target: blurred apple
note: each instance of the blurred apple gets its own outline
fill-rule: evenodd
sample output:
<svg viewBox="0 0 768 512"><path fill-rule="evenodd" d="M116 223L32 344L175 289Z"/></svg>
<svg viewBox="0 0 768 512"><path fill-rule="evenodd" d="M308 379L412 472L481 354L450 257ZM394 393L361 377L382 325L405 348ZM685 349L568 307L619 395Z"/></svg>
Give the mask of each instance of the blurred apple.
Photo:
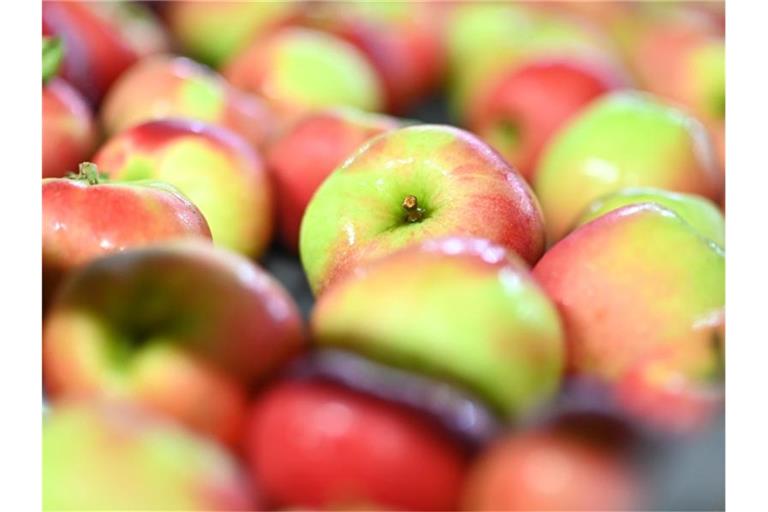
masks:
<svg viewBox="0 0 768 512"><path fill-rule="evenodd" d="M268 168L274 181L277 199L279 229L283 243L294 252L298 250L300 224L309 201L322 182L360 146L371 137L400 126L400 121L391 117L359 111L351 108L327 108L308 114L286 129L269 147L266 159Z"/></svg>
<svg viewBox="0 0 768 512"><path fill-rule="evenodd" d="M197 241L163 243L102 257L72 273L62 286L44 322L43 345L43 375L46 394L54 403L65 398L103 398L129 401L174 418L196 430L234 445L242 432L248 386L272 373L303 348L302 327L298 311L289 294L267 272L240 256Z"/></svg>
<svg viewBox="0 0 768 512"><path fill-rule="evenodd" d="M222 77L213 71L187 58L169 55L156 55L142 59L122 74L109 91L103 103L100 115L102 125L108 135L113 135L142 122L160 119L178 117L198 120L226 127L242 136L256 147L260 147L272 133L273 125L270 112L260 99L232 88Z"/></svg>
<svg viewBox="0 0 768 512"><path fill-rule="evenodd" d="M64 80L56 77L63 53L60 39L43 37L42 131L42 174L43 178L54 177L61 177L68 173L74 171L78 163L90 157L96 145L96 131L90 107L80 93Z"/></svg>
<svg viewBox="0 0 768 512"><path fill-rule="evenodd" d="M234 457L210 440L197 436L174 424L162 421L139 410L124 405L71 403L57 406L44 415L42 433L42 510L224 510L252 510L257 504L243 473Z"/></svg>
<svg viewBox="0 0 768 512"><path fill-rule="evenodd" d="M269 244L273 229L273 191L259 154L242 138L227 129L197 121L182 119L166 119L139 124L109 139L96 155L94 161L111 180L122 182L151 179L168 182L176 187L196 205L207 219L215 244L255 257L260 256Z"/></svg>
<svg viewBox="0 0 768 512"><path fill-rule="evenodd" d="M404 246L430 238L452 235L483 237L516 252L529 264L535 263L544 250L543 224L538 202L523 178L489 147L470 133L453 127L437 125L417 125L394 130L371 139L327 179L323 183L311 200L303 219L300 235L300 256L310 284L315 293L319 293L332 281L359 263L390 253Z"/></svg>

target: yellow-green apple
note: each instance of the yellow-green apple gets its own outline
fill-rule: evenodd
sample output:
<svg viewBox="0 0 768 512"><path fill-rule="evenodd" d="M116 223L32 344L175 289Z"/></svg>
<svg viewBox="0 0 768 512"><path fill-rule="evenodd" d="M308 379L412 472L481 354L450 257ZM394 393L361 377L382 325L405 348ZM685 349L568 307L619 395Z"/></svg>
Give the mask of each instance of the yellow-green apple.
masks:
<svg viewBox="0 0 768 512"><path fill-rule="evenodd" d="M61 42L57 38L43 38L42 132L42 177L60 177L74 170L78 163L90 157L96 145L96 131L90 107L80 93L64 80L55 76L57 72L62 54Z"/></svg>
<svg viewBox="0 0 768 512"><path fill-rule="evenodd" d="M322 509L456 510L467 457L458 444L443 433L427 418L415 411L333 382L318 380L285 380L277 383L257 399L251 410L244 442L252 479L276 507Z"/></svg>
<svg viewBox="0 0 768 512"><path fill-rule="evenodd" d="M491 86L480 90L471 98L467 121L469 129L480 136L502 154L506 160L516 167L527 180L531 181L537 165L539 155L546 144L559 128L596 98L614 89L621 87L625 82L619 73L600 63L566 57L543 57L529 60L509 66L497 74Z"/></svg>
<svg viewBox="0 0 768 512"><path fill-rule="evenodd" d="M42 181L42 214L43 296L47 302L64 275L74 268L107 254L166 240L194 237L210 240L211 236L207 222L196 206L170 185L161 182L141 181L130 183L102 183L95 164L82 163L78 174L70 178L49 178Z"/></svg>
<svg viewBox="0 0 768 512"><path fill-rule="evenodd" d="M43 346L43 374L46 393L53 403L66 398L103 398L130 401L174 418L196 430L234 444L242 431L248 386L269 375L301 350L303 344L302 327L297 307L282 286L263 270L240 255L197 241L186 240L153 245L99 258L73 272L62 285L44 321Z"/></svg>
<svg viewBox="0 0 768 512"><path fill-rule="evenodd" d="M148 8L135 2L45 1L42 6L43 35L60 37L63 41L65 53L62 69L62 77L72 84L93 104L97 104L115 79L141 56L163 51L169 46L163 27Z"/></svg>
<svg viewBox="0 0 768 512"><path fill-rule="evenodd" d="M701 123L684 112L648 94L635 91L620 91L606 95L592 103L561 129L549 143L541 156L534 181L534 187L543 209L549 242L555 242L565 235L585 208L595 199L625 187L647 186L700 195L713 200L719 200L723 190L723 179L714 157L711 141Z"/></svg>
<svg viewBox="0 0 768 512"><path fill-rule="evenodd" d="M533 430L509 435L488 447L470 471L462 491L462 510L513 510L518 511L557 510L584 511L607 510L635 510L642 499L641 486L636 474L624 459L611 451L601 449L589 443L556 431L539 431Z"/></svg>
<svg viewBox="0 0 768 512"><path fill-rule="evenodd" d="M440 29L440 13L434 3L402 2L372 2L356 0L343 3L323 1L310 3L300 21L302 25L320 29L338 36L354 45L365 54L379 74L384 90L387 111L400 114L431 91L438 83L443 73L445 58Z"/></svg>
<svg viewBox="0 0 768 512"><path fill-rule="evenodd" d="M264 2L178 0L160 6L171 33L185 54L214 67L219 68L248 45L254 38L290 21L300 12L301 4L296 1Z"/></svg>
<svg viewBox="0 0 768 512"><path fill-rule="evenodd" d="M109 139L96 155L94 161L109 178L116 181L130 181L150 179L168 182L176 187L196 205L207 219L215 244L258 258L268 245L273 229L273 190L259 153L244 139L225 128L187 119L165 119L139 124Z"/></svg>
<svg viewBox="0 0 768 512"><path fill-rule="evenodd" d="M720 373L721 358L719 326L724 308L724 252L716 243L703 236L674 212L657 204L642 203L619 208L579 227L547 251L532 272L558 307L564 322L568 346L568 368L575 374L593 376L613 383L645 361L659 360L672 369L691 379L716 379Z"/></svg>
<svg viewBox="0 0 768 512"><path fill-rule="evenodd" d="M722 211L711 201L698 195L671 192L666 190L649 187L629 187L599 198L590 204L586 210L577 221L576 226L585 224L609 212L624 206L645 203L654 203L671 210L703 236L715 242L721 247L725 248L725 221Z"/></svg>
<svg viewBox="0 0 768 512"><path fill-rule="evenodd" d="M383 94L379 78L374 69L362 53L348 42L327 33L301 27L287 27L257 39L226 66L224 75L234 86L257 94L265 98L281 117L288 120L307 110L330 106L349 106L368 111L380 111L383 106Z"/></svg>
<svg viewBox="0 0 768 512"><path fill-rule="evenodd" d="M257 502L243 471L234 457L213 441L196 435L177 425L123 404L105 404L68 403L55 407L44 416L42 430L42 510L253 510Z"/></svg>
<svg viewBox="0 0 768 512"><path fill-rule="evenodd" d="M398 248L429 238L452 235L472 236L486 238L517 253L529 264L534 264L543 251L544 238L542 218L538 202L523 178L486 144L469 132L443 125L416 125L388 132L369 140L325 180L313 197L303 218L300 235L300 256L311 287L319 294L331 281L360 262L390 253Z"/></svg>
<svg viewBox="0 0 768 512"><path fill-rule="evenodd" d="M323 109L309 113L290 126L270 144L266 154L266 163L274 183L278 210L278 226L283 243L293 251L298 251L300 223L308 203L320 184L360 146L375 135L400 127L400 122L394 118L343 107Z"/></svg>
<svg viewBox="0 0 768 512"><path fill-rule="evenodd" d="M184 57L163 54L145 57L125 71L109 90L101 109L100 119L107 135L113 135L141 122L165 118L180 117L199 120L226 127L241 135L255 146L260 147L270 135L272 124L270 113L262 100L233 88L218 74L206 67Z"/></svg>
<svg viewBox="0 0 768 512"><path fill-rule="evenodd" d="M559 388L564 352L560 321L554 305L528 273L526 264L506 247L483 239L450 237L427 240L361 265L332 284L319 298L311 317L313 339L318 346L344 349L405 369L448 381L480 398L502 416L508 418L520 416L552 395Z"/></svg>

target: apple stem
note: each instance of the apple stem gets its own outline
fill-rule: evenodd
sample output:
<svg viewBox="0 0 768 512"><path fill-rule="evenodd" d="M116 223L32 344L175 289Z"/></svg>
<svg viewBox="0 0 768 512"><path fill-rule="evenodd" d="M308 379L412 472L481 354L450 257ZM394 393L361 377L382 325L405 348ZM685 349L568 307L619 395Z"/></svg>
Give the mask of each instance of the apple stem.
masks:
<svg viewBox="0 0 768 512"><path fill-rule="evenodd" d="M87 162L79 163L78 174L73 173L69 176L73 179L85 181L90 185L96 185L100 183L100 179L99 170L95 163Z"/></svg>
<svg viewBox="0 0 768 512"><path fill-rule="evenodd" d="M403 209L406 211L406 215L405 220L410 223L414 223L419 222L424 219L424 209L419 207L417 198L413 195L407 195L404 199L402 205Z"/></svg>

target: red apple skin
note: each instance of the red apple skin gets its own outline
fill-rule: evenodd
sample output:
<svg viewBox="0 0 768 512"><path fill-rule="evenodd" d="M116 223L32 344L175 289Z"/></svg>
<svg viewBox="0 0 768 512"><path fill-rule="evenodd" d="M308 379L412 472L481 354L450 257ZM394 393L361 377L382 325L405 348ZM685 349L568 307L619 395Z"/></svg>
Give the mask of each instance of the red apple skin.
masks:
<svg viewBox="0 0 768 512"><path fill-rule="evenodd" d="M63 79L54 78L42 87L42 174L43 178L60 177L77 170L77 164L89 158L95 149L97 132L90 107L80 93Z"/></svg>
<svg viewBox="0 0 768 512"><path fill-rule="evenodd" d="M230 87L219 74L185 57L163 54L143 58L123 73L110 89L104 100L100 114L101 123L108 135L112 135L145 121L170 117L188 117L220 125L237 132L256 147L261 147L271 135L273 122L269 109L259 98ZM207 88L208 94L216 94L216 113L203 115L193 109L204 107L185 104L183 89L195 83Z"/></svg>
<svg viewBox="0 0 768 512"><path fill-rule="evenodd" d="M92 185L81 179L56 178L43 180L42 189L43 223L43 256L44 296L49 296L63 276L74 268L104 255L161 241L193 237L211 240L211 235L206 220L195 205L170 186L152 182L137 185L104 183Z"/></svg>
<svg viewBox="0 0 768 512"><path fill-rule="evenodd" d="M540 153L555 132L592 100L623 85L625 81L618 73L596 63L565 58L544 58L534 60L519 66L513 66L496 81L496 85L490 88L487 94L473 102L469 120L469 128L494 146L493 130L501 123L507 123L516 128L520 141L513 145L500 143L494 147L530 182L535 171Z"/></svg>
<svg viewBox="0 0 768 512"><path fill-rule="evenodd" d="M364 142L374 136L399 127L401 123L394 118L344 109L327 109L308 114L290 127L276 139L267 152L267 165L276 188L278 212L278 227L283 243L294 252L298 251L299 234L302 217L313 194L325 179L329 175Z"/></svg>
<svg viewBox="0 0 768 512"><path fill-rule="evenodd" d="M54 403L67 398L114 399L136 404L177 420L191 428L233 446L241 439L248 387L271 374L304 348L303 329L299 312L287 291L262 269L244 257L199 241L188 240L159 244L102 257L74 271L63 284L44 322L43 345L43 379L47 397Z"/></svg>
<svg viewBox="0 0 768 512"><path fill-rule="evenodd" d="M258 399L252 408L246 437L247 457L254 480L277 505L284 507L340 508L411 510L455 510L465 464L460 450L451 442L438 435L433 427L421 418L403 408L330 383L307 381L286 381L277 384Z"/></svg>
<svg viewBox="0 0 768 512"><path fill-rule="evenodd" d="M62 68L62 77L75 86L93 104L98 103L113 81L142 55L163 49L165 45L164 36L159 26L150 18L143 21L141 31L136 31L133 37L124 29L124 24L117 14L118 6L102 6L97 2L47 1L42 4L43 34L62 37L65 49L65 56Z"/></svg>
<svg viewBox="0 0 768 512"><path fill-rule="evenodd" d="M638 503L639 487L634 476L621 460L607 451L603 451L591 445L555 432L527 432L508 437L490 446L470 471L463 490L462 506L464 510L518 510L523 511L546 510L622 510L635 509Z"/></svg>

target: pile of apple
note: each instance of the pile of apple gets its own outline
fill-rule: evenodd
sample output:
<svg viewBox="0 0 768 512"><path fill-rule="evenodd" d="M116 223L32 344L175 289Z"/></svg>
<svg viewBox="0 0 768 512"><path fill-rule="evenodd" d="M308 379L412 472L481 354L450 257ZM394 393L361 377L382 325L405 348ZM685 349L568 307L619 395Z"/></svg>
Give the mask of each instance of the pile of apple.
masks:
<svg viewBox="0 0 768 512"><path fill-rule="evenodd" d="M659 506L637 459L661 442L685 443L717 421L724 406L724 8L722 3L230 2L43 3L43 504L45 509L236 510L268 509L521 510L618 510ZM301 286L289 290L262 265L268 252L302 269L315 300L307 316L296 305ZM413 112L441 93L453 125L418 122Z"/></svg>

